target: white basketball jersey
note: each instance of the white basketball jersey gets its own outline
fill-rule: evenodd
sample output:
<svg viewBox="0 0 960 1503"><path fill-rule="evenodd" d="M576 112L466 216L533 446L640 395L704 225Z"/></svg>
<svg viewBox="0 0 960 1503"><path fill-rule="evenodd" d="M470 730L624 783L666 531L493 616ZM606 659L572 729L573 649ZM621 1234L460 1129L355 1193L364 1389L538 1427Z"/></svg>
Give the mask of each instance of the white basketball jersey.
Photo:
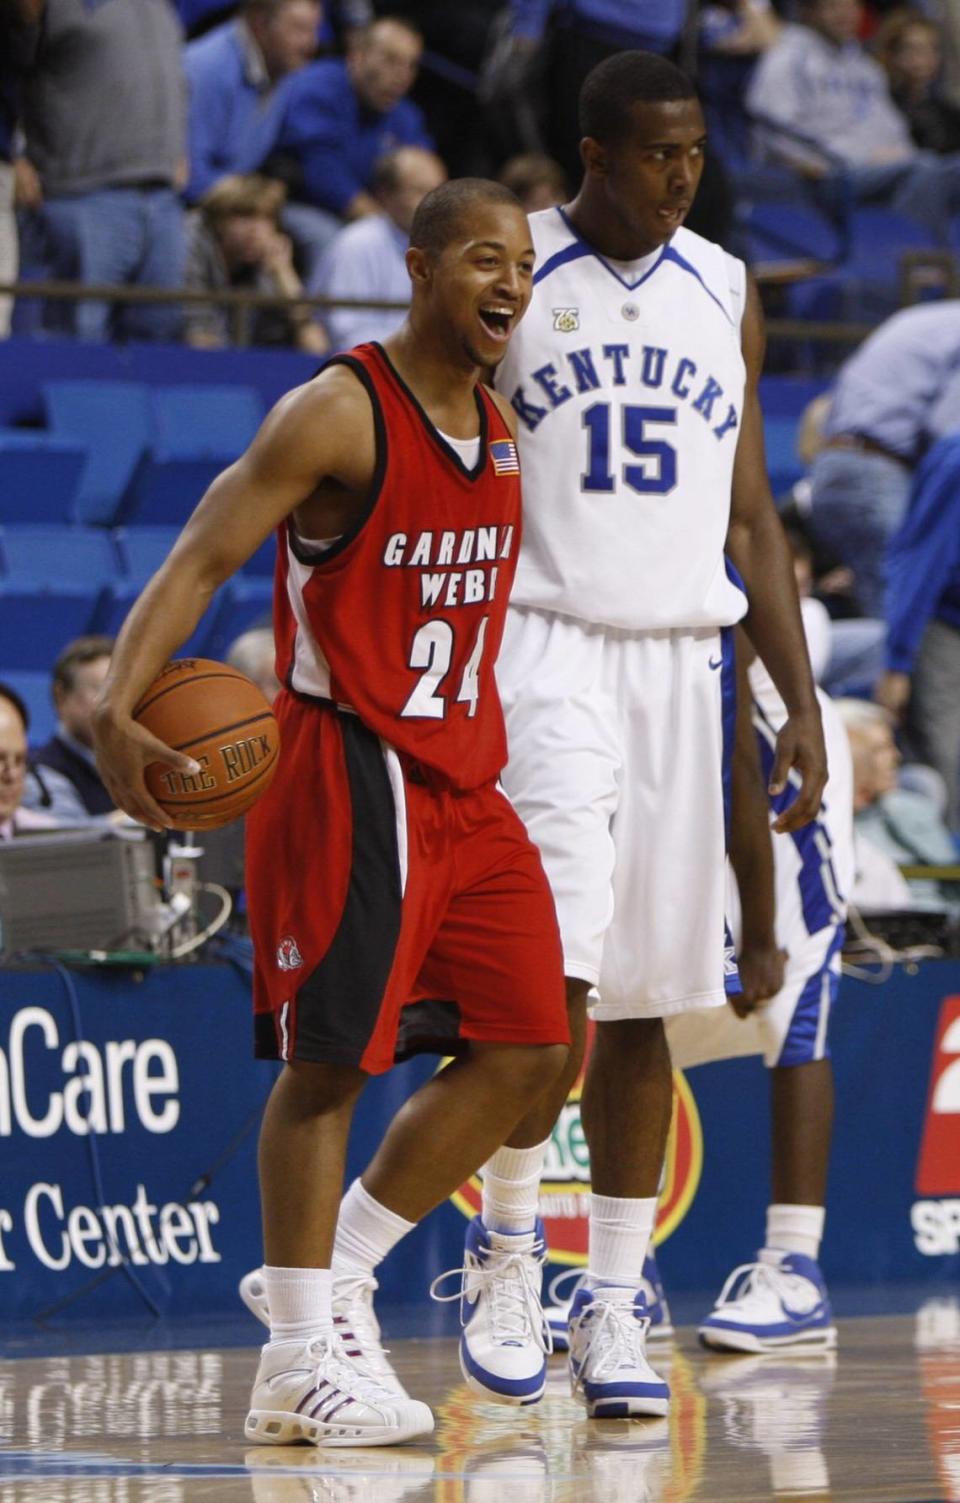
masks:
<svg viewBox="0 0 960 1503"><path fill-rule="evenodd" d="M530 216L537 259L532 302L496 372L496 386L518 413L524 504L524 538L512 597L515 602L572 616L591 623L634 630L720 626L739 620L747 607L742 592L727 576L723 553L729 518L732 472L743 409L745 367L739 342L745 294L745 266L712 243L682 228L654 254L629 266L603 259L575 233L561 210L553 208Z"/></svg>

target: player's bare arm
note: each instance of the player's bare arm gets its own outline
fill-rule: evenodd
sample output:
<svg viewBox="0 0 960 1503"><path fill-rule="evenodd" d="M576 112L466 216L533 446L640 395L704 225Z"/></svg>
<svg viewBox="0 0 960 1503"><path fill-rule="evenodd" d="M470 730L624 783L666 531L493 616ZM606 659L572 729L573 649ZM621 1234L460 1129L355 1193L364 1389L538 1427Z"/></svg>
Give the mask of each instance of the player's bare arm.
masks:
<svg viewBox="0 0 960 1503"><path fill-rule="evenodd" d="M769 807L752 720L752 700L747 669L755 654L743 630L736 631L737 709L732 768L732 812L729 853L740 897L742 925L738 961L743 991L729 1000L737 1015L746 1016L777 994L783 984L785 956L776 941L775 927L776 918L773 853L769 822Z"/></svg>
<svg viewBox="0 0 960 1503"><path fill-rule="evenodd" d="M190 759L166 747L132 719L131 710L168 659L192 633L216 590L253 554L280 522L291 516L301 536L321 538L340 534L357 518L364 503L375 469L375 437L370 401L353 375L337 366L282 399L270 413L246 453L213 482L185 526L171 554L135 603L120 633L95 720L95 743L99 768L116 804L137 820L157 828L167 824L166 816L146 790L143 774L147 764L157 761L192 772Z"/></svg>
<svg viewBox="0 0 960 1503"><path fill-rule="evenodd" d="M779 735L770 792L781 793L791 766L801 773L802 785L797 797L773 827L779 832L797 830L817 815L827 777L825 747L789 549L768 486L758 388L765 347L764 321L757 289L750 280L741 342L748 372L742 424L734 467L731 516L726 550L744 580L750 605L743 625L788 708L788 718Z"/></svg>

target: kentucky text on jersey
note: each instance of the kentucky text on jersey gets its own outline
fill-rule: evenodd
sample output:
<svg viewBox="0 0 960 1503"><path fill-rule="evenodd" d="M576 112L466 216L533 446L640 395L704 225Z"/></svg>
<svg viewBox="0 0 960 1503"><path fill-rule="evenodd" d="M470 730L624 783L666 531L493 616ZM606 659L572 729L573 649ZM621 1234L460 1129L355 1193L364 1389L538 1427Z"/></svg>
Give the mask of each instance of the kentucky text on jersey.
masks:
<svg viewBox="0 0 960 1503"><path fill-rule="evenodd" d="M547 416L575 396L615 386L659 391L680 401L689 402L719 441L738 429L738 409L725 397L723 385L712 375L699 369L697 361L655 345L644 345L633 355L627 343L608 343L564 352L557 362L544 363L528 375L529 386L518 385L509 399L522 422L532 433ZM550 405L540 405L541 393Z"/></svg>
<svg viewBox="0 0 960 1503"><path fill-rule="evenodd" d="M383 555L383 563L388 567L420 568L422 572L420 578L422 609L438 605L448 609L496 599L498 569L496 561L511 558L515 528L511 525L493 525L459 530L422 531L412 536L400 531L389 536ZM471 564L477 565L471 568L456 567Z"/></svg>

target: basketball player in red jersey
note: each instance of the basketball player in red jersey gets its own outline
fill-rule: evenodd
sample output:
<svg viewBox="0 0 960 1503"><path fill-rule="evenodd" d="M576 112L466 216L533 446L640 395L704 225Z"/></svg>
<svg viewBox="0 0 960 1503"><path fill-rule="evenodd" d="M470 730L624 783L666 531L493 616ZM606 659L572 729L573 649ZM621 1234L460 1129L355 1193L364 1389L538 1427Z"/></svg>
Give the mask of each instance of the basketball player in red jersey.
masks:
<svg viewBox="0 0 960 1503"><path fill-rule="evenodd" d="M478 384L479 370L496 364L529 300L534 262L526 220L512 193L484 180L458 180L428 194L414 220L407 260L414 291L409 320L384 346L363 345L278 403L245 455L214 482L124 625L96 718L99 767L118 806L150 825L163 826L164 814L145 789L143 768L157 759L189 773L190 760L166 748L133 721L130 708L197 622L213 593L277 527L279 551L275 614L282 754L277 776L248 818L247 876L255 960L256 1053L286 1062L266 1108L259 1148L266 1260L262 1275L271 1331L254 1386L245 1435L256 1443L389 1444L431 1431L431 1411L407 1396L383 1354L372 1306L373 1269L405 1232L456 1189L500 1143L565 1063L568 1038L559 940L551 898L536 851L496 783L507 749L493 672L519 540L520 492L512 416L507 403ZM388 1070L397 1052L400 1010L411 996L442 1002L445 1024L455 1015L464 1052L405 1103L365 1173L340 1201L351 1112L369 1074ZM428 1003L408 1015L429 1034Z"/></svg>

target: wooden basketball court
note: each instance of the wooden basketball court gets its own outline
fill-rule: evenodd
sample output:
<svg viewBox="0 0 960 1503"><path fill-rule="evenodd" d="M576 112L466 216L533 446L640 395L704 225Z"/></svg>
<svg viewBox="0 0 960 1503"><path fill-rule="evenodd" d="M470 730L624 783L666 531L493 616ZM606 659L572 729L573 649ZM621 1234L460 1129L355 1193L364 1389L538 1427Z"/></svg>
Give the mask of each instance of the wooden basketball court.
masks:
<svg viewBox="0 0 960 1503"><path fill-rule="evenodd" d="M841 1320L839 1350L814 1357L723 1357L702 1352L689 1328L653 1359L672 1382L673 1402L670 1420L589 1422L568 1393L563 1358L554 1358L547 1395L539 1406L516 1410L480 1401L463 1385L452 1339L397 1342L392 1351L410 1390L431 1402L438 1420L432 1444L383 1449L318 1451L310 1448L250 1448L241 1431L256 1352L248 1348L126 1352L106 1355L25 1357L0 1361L0 1503L424 1503L682 1503L686 1500L864 1500L868 1503L960 1501L960 1298L928 1299L915 1315Z"/></svg>

